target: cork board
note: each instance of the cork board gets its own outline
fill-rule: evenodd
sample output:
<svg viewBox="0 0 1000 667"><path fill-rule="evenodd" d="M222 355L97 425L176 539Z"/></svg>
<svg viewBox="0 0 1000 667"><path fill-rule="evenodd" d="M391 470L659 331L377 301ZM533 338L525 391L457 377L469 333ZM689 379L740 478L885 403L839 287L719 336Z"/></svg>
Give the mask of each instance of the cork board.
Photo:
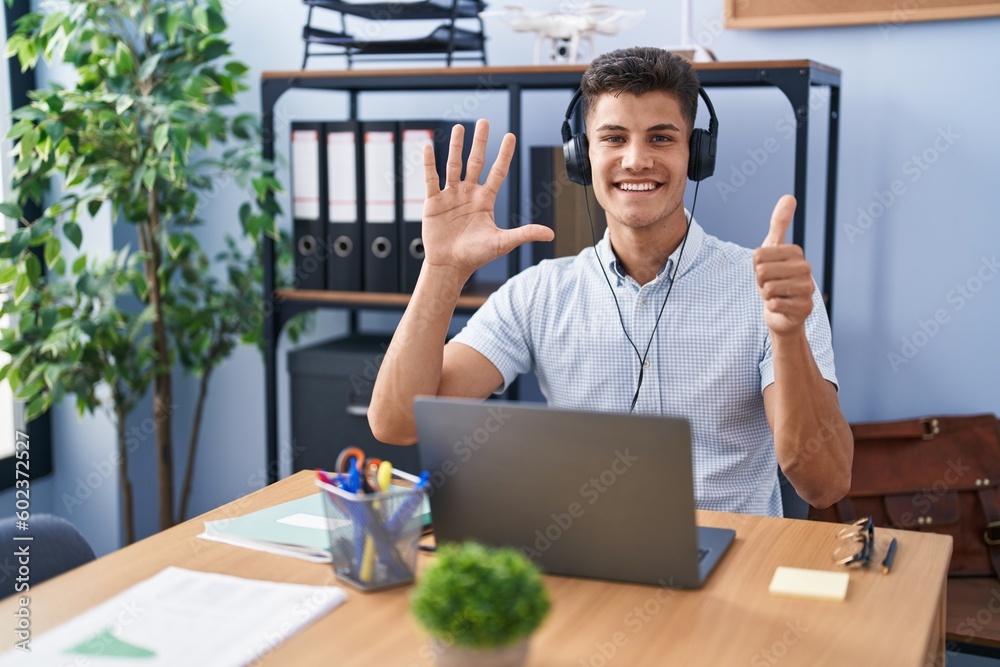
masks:
<svg viewBox="0 0 1000 667"><path fill-rule="evenodd" d="M779 28L875 24L891 29L910 22L1000 16L1000 0L833 0L725 0L726 27L732 29Z"/></svg>

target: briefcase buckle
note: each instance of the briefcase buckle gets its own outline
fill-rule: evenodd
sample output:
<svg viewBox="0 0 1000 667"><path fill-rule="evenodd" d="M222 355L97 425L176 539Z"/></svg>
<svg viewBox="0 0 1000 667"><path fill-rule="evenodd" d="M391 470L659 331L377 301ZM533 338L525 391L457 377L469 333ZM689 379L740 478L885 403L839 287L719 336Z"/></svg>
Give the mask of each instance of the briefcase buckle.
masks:
<svg viewBox="0 0 1000 667"><path fill-rule="evenodd" d="M934 418L925 418L920 420L920 422L923 426L925 431L921 436L923 440L931 440L940 433L940 427L938 419Z"/></svg>
<svg viewBox="0 0 1000 667"><path fill-rule="evenodd" d="M994 521L987 524L987 528L984 532L984 540L988 545L995 546L1000 545L1000 521Z"/></svg>

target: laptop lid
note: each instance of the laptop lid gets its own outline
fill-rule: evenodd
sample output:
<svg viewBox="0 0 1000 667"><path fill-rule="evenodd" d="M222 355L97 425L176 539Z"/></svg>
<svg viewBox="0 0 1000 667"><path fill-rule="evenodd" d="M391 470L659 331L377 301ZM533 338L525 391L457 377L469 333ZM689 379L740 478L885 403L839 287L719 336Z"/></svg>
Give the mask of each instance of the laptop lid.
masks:
<svg viewBox="0 0 1000 667"><path fill-rule="evenodd" d="M440 542L472 539L486 544L518 548L549 573L688 588L697 587L731 541L734 532L695 527L690 430L686 420L655 416L567 411L536 404L417 397L415 407L422 467L431 472L430 504L436 538ZM710 549L709 558L699 560L699 547Z"/></svg>

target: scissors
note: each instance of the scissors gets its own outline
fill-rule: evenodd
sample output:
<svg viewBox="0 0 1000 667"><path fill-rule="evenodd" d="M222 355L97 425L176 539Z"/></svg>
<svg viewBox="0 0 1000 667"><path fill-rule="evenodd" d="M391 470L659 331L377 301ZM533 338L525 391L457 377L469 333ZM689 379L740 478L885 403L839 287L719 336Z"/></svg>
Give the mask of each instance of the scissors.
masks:
<svg viewBox="0 0 1000 667"><path fill-rule="evenodd" d="M388 489L380 489L378 473L383 461L377 458L366 458L365 454L361 448L351 446L341 451L336 460L336 472L344 475L348 475L351 480L355 474L361 476L357 483L351 482L354 487L352 491L357 492L362 483L365 492L372 493Z"/></svg>

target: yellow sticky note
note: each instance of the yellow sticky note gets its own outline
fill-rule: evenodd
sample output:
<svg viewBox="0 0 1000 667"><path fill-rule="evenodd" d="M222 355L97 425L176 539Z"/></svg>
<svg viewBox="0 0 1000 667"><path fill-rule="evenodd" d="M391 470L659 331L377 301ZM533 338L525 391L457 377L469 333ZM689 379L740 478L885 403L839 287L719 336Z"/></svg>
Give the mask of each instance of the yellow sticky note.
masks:
<svg viewBox="0 0 1000 667"><path fill-rule="evenodd" d="M849 574L845 572L838 572L804 569L780 566L776 570L769 587L769 592L773 595L823 600L840 601L845 599L849 581Z"/></svg>

